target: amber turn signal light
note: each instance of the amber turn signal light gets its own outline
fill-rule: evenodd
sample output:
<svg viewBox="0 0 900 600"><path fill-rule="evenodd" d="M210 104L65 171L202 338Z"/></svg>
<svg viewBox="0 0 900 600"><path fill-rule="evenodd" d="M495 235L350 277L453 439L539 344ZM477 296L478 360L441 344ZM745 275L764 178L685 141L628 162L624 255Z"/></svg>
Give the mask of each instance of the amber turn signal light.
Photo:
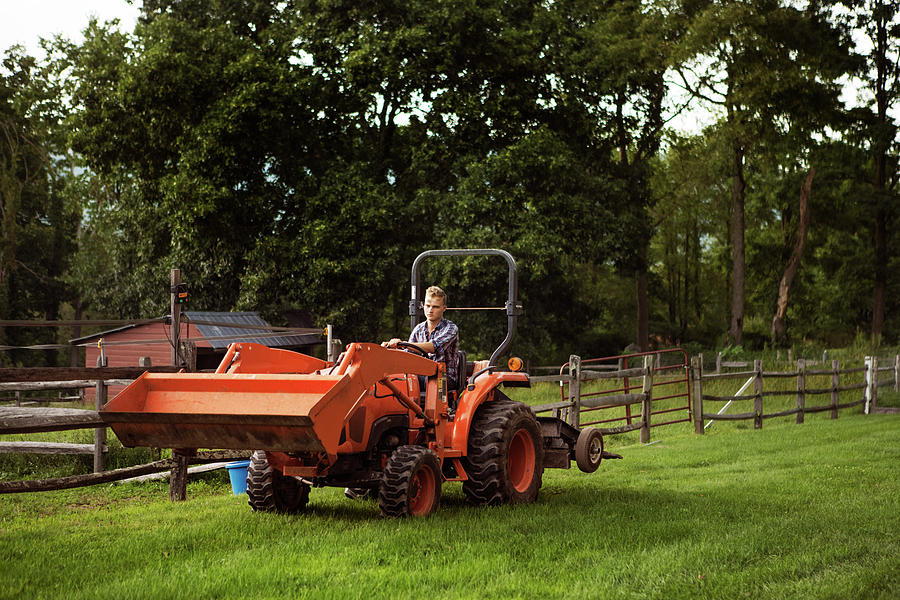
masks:
<svg viewBox="0 0 900 600"><path fill-rule="evenodd" d="M508 362L508 367L510 371L517 372L522 370L524 366L524 362L520 358L516 357L511 357Z"/></svg>

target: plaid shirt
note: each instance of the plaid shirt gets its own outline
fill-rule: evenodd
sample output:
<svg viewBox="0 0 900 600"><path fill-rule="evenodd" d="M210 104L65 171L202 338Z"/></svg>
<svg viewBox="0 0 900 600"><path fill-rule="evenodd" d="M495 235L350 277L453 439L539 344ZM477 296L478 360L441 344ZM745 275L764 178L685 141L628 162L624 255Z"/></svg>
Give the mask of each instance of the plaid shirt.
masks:
<svg viewBox="0 0 900 600"><path fill-rule="evenodd" d="M434 345L435 352L428 355L430 359L439 362L444 362L446 366L446 374L451 386L457 384L458 340L458 328L453 322L443 318L429 335L427 320L417 325L413 330L408 341L417 343L430 342Z"/></svg>

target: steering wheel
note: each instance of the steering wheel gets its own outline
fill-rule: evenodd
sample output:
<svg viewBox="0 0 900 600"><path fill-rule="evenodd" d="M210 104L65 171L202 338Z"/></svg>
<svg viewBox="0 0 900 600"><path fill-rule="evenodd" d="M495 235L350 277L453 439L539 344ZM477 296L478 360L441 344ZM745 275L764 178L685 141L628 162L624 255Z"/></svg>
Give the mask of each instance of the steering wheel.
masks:
<svg viewBox="0 0 900 600"><path fill-rule="evenodd" d="M428 353L412 343L402 341L397 344L397 347L409 349L423 357L428 358Z"/></svg>

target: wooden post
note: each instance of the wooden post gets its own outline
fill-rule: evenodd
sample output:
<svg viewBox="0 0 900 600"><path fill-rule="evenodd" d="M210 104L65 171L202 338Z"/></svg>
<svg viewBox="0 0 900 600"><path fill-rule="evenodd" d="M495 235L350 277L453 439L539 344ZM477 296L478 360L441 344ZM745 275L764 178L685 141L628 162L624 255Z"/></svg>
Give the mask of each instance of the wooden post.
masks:
<svg viewBox="0 0 900 600"><path fill-rule="evenodd" d="M806 361L801 358L798 362L797 397L797 404L798 412L796 416L796 423L800 424L804 423L805 397L806 375Z"/></svg>
<svg viewBox="0 0 900 600"><path fill-rule="evenodd" d="M879 369L877 356L873 356L871 359L871 378L870 382L871 390L870 400L871 399L870 409L877 407L878 389L878 369Z"/></svg>
<svg viewBox="0 0 900 600"><path fill-rule="evenodd" d="M196 343L189 340L185 340L181 342L182 357L184 360L184 367L187 372L196 372L197 368L197 350Z"/></svg>
<svg viewBox="0 0 900 600"><path fill-rule="evenodd" d="M866 356L864 360L865 369L864 374L864 380L865 384L864 393L864 414L870 414L870 406L872 398L872 357Z"/></svg>
<svg viewBox="0 0 900 600"><path fill-rule="evenodd" d="M763 411L762 395L763 385L762 364L762 360L754 360L754 369L756 376L754 383L754 391L755 395L754 402L754 429L760 429L763 427L762 411Z"/></svg>
<svg viewBox="0 0 900 600"><path fill-rule="evenodd" d="M653 364L654 360L652 355L644 356L644 372L642 390L643 398L642 402L641 417L640 439L641 443L648 443L650 440L650 427L652 404L653 370Z"/></svg>
<svg viewBox="0 0 900 600"><path fill-rule="evenodd" d="M625 407L626 423L631 426L633 419L632 421L631 405L630 404L625 404L624 409ZM629 377L625 376L623 380L624 394L630 394L631 390ZM624 359L620 359L620 370L627 370L630 366L628 357Z"/></svg>
<svg viewBox="0 0 900 600"><path fill-rule="evenodd" d="M896 354L894 357L894 392L900 392L900 354Z"/></svg>
<svg viewBox="0 0 900 600"><path fill-rule="evenodd" d="M831 415L831 419L837 419L838 417L839 394L840 380L840 360L832 360L832 381L831 402L832 406Z"/></svg>
<svg viewBox="0 0 900 600"><path fill-rule="evenodd" d="M789 363L793 363L792 352L792 348L789 348L787 351L787 359Z"/></svg>
<svg viewBox="0 0 900 600"><path fill-rule="evenodd" d="M177 301L176 287L181 283L180 269L171 269L171 284L170 305L172 346L171 355L171 363L175 366L181 366L180 353L180 328L181 306ZM173 453L175 464L170 473L170 488L169 495L171 501L183 501L186 497L188 455L174 448Z"/></svg>
<svg viewBox="0 0 900 600"><path fill-rule="evenodd" d="M15 390L15 406L17 407L21 407L21 392L17 390L16 392Z"/></svg>
<svg viewBox="0 0 900 600"><path fill-rule="evenodd" d="M702 355L691 358L691 367L690 371L691 377L691 386L694 428L696 434L703 434L705 430L703 426L702 375Z"/></svg>
<svg viewBox="0 0 900 600"><path fill-rule="evenodd" d="M103 450L107 440L107 431L106 427L97 427L94 432L93 473L100 473L105 471L105 457ZM106 404L108 397L108 388L104 380L98 380L96 384L95 406L98 411ZM108 366L108 359L102 351L97 360L97 367L104 367Z"/></svg>
<svg viewBox="0 0 900 600"><path fill-rule="evenodd" d="M716 359L716 374L717 374L721 373L722 353L718 351Z"/></svg>
<svg viewBox="0 0 900 600"><path fill-rule="evenodd" d="M569 372L571 379L569 390L569 399L572 405L569 411L568 420L571 425L575 427L580 427L580 418L581 396L580 392L581 360L579 355L570 355L569 362Z"/></svg>
<svg viewBox="0 0 900 600"><path fill-rule="evenodd" d="M171 318L171 338L172 342L171 357L171 364L174 366L180 366L180 361L178 355L180 340L180 324L181 306L177 301L176 286L181 283L180 269L172 269L171 274L170 314Z"/></svg>
<svg viewBox="0 0 900 600"><path fill-rule="evenodd" d="M170 501L184 501L186 498L186 491L189 457L187 453L176 449L172 451L175 464L170 473L170 488L169 493Z"/></svg>

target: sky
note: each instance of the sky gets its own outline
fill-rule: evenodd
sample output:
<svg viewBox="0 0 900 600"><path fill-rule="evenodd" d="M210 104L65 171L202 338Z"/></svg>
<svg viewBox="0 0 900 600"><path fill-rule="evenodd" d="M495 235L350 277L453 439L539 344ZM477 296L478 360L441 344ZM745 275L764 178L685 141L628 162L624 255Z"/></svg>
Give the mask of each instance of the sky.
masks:
<svg viewBox="0 0 900 600"><path fill-rule="evenodd" d="M15 44L23 44L30 54L43 57L39 44L39 37L50 38L56 33L79 43L83 39L81 32L87 25L92 15L103 21L120 18L122 29L128 31L132 30L139 13L140 0L135 0L131 5L125 0L0 0L0 53Z"/></svg>

